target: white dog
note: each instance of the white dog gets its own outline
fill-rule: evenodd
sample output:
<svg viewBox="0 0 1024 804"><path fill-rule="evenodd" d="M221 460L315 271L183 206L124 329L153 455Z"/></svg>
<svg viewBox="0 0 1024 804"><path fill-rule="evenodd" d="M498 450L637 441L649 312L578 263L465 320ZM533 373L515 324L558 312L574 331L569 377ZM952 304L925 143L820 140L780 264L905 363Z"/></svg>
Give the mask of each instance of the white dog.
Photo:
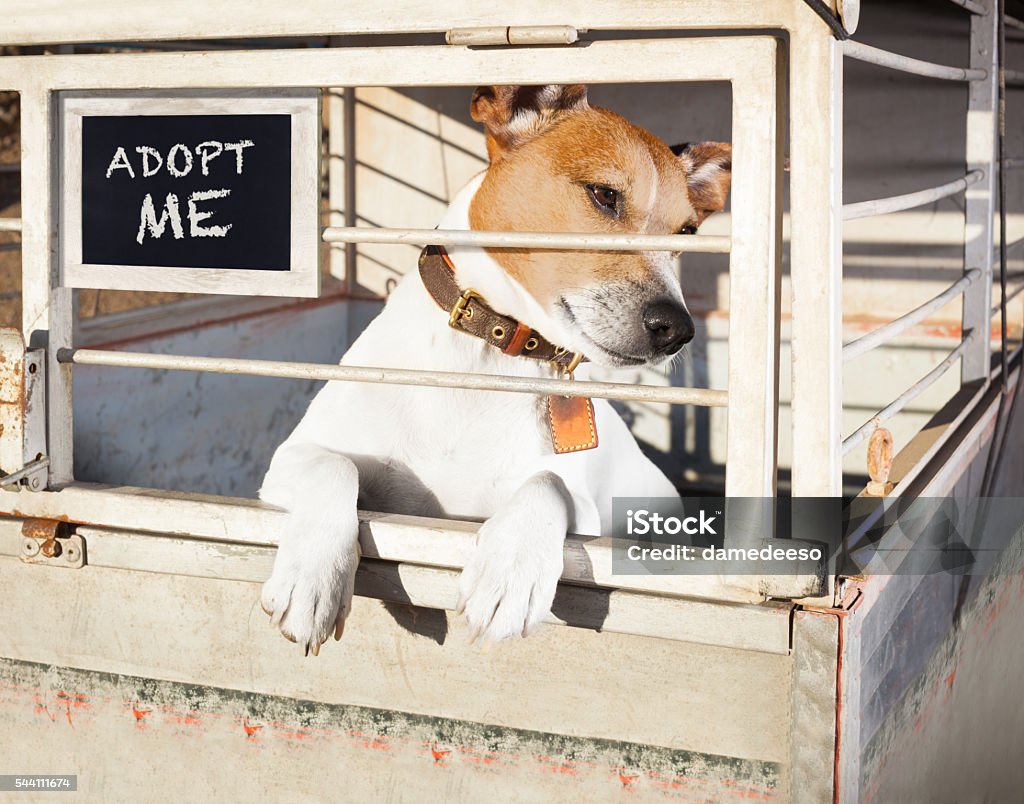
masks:
<svg viewBox="0 0 1024 804"><path fill-rule="evenodd" d="M357 509L483 519L476 549L460 578L460 604L474 637L490 642L530 632L549 612L563 565L563 543L567 533L608 534L614 496L676 496L673 485L642 453L627 427L605 400L564 402L528 394L331 382L321 390L290 437L277 449L261 490L261 499L288 510L271 578L263 586L262 605L286 636L316 653L332 632L339 638L350 606L359 555ZM668 359L694 336L676 272L676 255L664 253L461 248L424 250L420 273L411 272L343 358L342 364L553 378L572 370L584 359L605 367L655 365ZM472 115L486 127L490 167L459 192L439 226L443 229L669 234L694 232L705 216L724 207L730 176L730 148L717 142L689 145L673 151L650 133L605 110L589 106L584 86L482 87L472 97Z"/></svg>

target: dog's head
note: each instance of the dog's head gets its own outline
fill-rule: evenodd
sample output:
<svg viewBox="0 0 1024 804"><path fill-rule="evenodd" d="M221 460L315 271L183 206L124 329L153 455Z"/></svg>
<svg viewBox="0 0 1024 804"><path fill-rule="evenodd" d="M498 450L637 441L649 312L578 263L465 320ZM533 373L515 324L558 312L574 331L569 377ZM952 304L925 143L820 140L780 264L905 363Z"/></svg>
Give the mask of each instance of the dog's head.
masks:
<svg viewBox="0 0 1024 804"><path fill-rule="evenodd" d="M590 106L584 85L480 87L472 97L471 114L486 130L490 166L469 210L473 229L663 235L694 232L708 214L723 209L730 184L731 146L710 141L671 149L657 137L608 110ZM550 338L600 364L612 366L655 364L676 353L695 333L676 274L676 255L668 252L601 252L593 251L494 249L490 254L531 295L546 320L528 322Z"/></svg>

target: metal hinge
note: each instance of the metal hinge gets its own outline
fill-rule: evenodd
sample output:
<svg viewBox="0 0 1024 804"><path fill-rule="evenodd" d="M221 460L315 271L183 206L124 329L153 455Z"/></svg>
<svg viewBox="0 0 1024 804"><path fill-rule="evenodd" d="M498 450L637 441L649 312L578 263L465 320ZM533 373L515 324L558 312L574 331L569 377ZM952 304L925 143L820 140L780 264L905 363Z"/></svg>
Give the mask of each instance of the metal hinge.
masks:
<svg viewBox="0 0 1024 804"><path fill-rule="evenodd" d="M577 43L581 30L571 26L551 25L547 26L487 26L450 29L446 33L446 41L449 45L472 46L535 45L567 45Z"/></svg>
<svg viewBox="0 0 1024 804"><path fill-rule="evenodd" d="M11 328L0 329L0 486L6 490L26 489L36 491L44 489L48 480L46 445L45 353L39 348L26 350L20 332Z"/></svg>
<svg viewBox="0 0 1024 804"><path fill-rule="evenodd" d="M77 569L83 567L86 562L85 540L79 534L69 533L69 524L58 520L40 519L26 519L22 526L22 540L21 559L28 563Z"/></svg>

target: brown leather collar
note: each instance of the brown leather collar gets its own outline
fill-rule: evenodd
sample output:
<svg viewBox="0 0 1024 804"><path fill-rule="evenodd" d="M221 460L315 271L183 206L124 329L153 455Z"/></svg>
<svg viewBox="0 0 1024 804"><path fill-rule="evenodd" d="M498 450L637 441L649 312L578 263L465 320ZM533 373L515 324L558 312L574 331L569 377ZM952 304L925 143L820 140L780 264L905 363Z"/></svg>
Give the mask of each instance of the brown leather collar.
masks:
<svg viewBox="0 0 1024 804"><path fill-rule="evenodd" d="M581 354L569 351L552 343L520 321L494 311L481 296L471 289L463 291L455 281L454 266L444 247L431 245L424 248L419 259L419 270L425 288L439 306L449 313L449 326L479 338L498 348L507 355L527 357L548 362L557 369L571 374L580 363L588 359Z"/></svg>

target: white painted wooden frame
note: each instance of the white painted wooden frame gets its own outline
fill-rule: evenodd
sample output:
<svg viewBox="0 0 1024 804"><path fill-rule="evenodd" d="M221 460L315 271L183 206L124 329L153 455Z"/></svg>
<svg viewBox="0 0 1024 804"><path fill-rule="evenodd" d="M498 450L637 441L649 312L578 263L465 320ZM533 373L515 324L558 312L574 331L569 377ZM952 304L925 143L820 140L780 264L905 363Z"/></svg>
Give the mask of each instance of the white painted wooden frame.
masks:
<svg viewBox="0 0 1024 804"><path fill-rule="evenodd" d="M23 90L24 141L47 142L55 128L50 110L55 92L139 89L153 91L191 86L231 90L256 84L279 89L316 86L377 86L565 83L719 81L732 84L733 166L730 308L745 311L732 328L729 341L729 383L736 396L729 403L726 492L733 497L763 497L775 494L780 214L780 91L778 64L779 41L773 37L705 38L594 42L584 48L504 49L498 50L445 47L111 55L8 58L0 60L0 85ZM52 486L73 484L75 490L41 492L32 499L32 508L95 525L122 527L142 509L166 500L175 511L174 495L128 489L103 491L103 505L84 505L93 492L87 484L75 484L72 477L70 382L61 387L49 414L57 439L51 441ZM45 238L39 236L40 223L52 233L54 224L49 212L56 196L36 191L30 198L40 209L26 205L25 229L27 308L48 315L50 373L66 378L69 367L56 361L57 350L70 346L70 309L47 305L42 289L58 297L65 293ZM53 178L46 150L27 145L22 174L26 187L38 178ZM0 493L0 511L25 510L26 499ZM174 516L164 516L163 530L181 532ZM26 332L38 336L38 320L26 315ZM667 583L678 593L687 580L676 578ZM232 525L225 537L245 541ZM418 554L418 561L430 563L430 555ZM239 506L259 508L255 503L239 501Z"/></svg>
<svg viewBox="0 0 1024 804"><path fill-rule="evenodd" d="M316 297L320 289L319 253L320 233L320 92L314 89L295 89L212 91L190 89L153 92L60 92L57 101L61 198L58 231L58 256L61 272L61 284L66 287L265 296ZM165 267L82 263L82 118L86 116L151 115L237 115L241 114L288 114L291 120L290 270L281 271L188 267Z"/></svg>

